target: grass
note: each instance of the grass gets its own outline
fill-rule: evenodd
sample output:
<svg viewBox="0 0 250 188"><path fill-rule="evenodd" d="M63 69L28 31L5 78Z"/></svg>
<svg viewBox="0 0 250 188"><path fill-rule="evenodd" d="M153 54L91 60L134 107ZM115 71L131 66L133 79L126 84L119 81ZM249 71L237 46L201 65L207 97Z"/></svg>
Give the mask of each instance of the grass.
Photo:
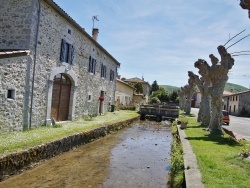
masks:
<svg viewBox="0 0 250 188"><path fill-rule="evenodd" d="M197 158L199 168L202 174L202 180L205 186L209 188L218 188L216 187L225 188L245 188L249 187L250 183L250 159L242 158L239 154L243 152L250 151L250 142L246 141L242 141L238 142L233 139L227 135L212 134L199 124L197 123L195 118L190 118L188 121L188 126L185 132L190 143Z"/></svg>
<svg viewBox="0 0 250 188"><path fill-rule="evenodd" d="M109 124L115 123L121 121L132 118L138 116L138 113L135 111L121 110L113 112L108 112L103 116L97 116L92 118L84 117L78 120L61 124L59 124L60 126L53 127L49 126L44 126L27 131L19 132L14 132L1 134L0 141L0 155L7 154L11 152L22 150L27 148L45 143L64 137L68 135L86 131Z"/></svg>

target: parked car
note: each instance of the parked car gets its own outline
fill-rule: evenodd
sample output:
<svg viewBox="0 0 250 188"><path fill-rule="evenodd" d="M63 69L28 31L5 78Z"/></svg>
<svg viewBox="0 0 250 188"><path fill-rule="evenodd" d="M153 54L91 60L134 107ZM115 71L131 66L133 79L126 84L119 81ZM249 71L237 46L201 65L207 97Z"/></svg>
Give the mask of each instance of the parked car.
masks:
<svg viewBox="0 0 250 188"><path fill-rule="evenodd" d="M222 110L223 117L222 121L224 125L225 124L229 125L230 121L229 112L225 110Z"/></svg>

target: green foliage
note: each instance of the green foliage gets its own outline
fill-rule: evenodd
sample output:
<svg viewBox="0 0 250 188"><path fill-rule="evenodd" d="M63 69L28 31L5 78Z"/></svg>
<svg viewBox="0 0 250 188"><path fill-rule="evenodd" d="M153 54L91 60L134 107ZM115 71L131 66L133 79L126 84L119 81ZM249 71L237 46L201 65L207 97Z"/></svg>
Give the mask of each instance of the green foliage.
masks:
<svg viewBox="0 0 250 188"><path fill-rule="evenodd" d="M235 93L240 92L242 92L248 90L248 88L246 88L246 87L235 84L230 83L226 83L224 89L224 90Z"/></svg>
<svg viewBox="0 0 250 188"><path fill-rule="evenodd" d="M169 184L171 188L182 187L183 187L184 181L184 167L183 152L182 145L179 136L177 127L177 123L175 120L172 125L172 132L173 140L171 144L171 170L169 176Z"/></svg>
<svg viewBox="0 0 250 188"><path fill-rule="evenodd" d="M151 101L156 99L154 98L156 98L160 101L157 103L168 102L169 102L169 96L165 89L161 87L156 91L155 91L150 95L150 99Z"/></svg>
<svg viewBox="0 0 250 188"><path fill-rule="evenodd" d="M165 85L159 85L159 87L163 87L166 91L170 93L174 91L178 91L180 88L175 86Z"/></svg>
<svg viewBox="0 0 250 188"><path fill-rule="evenodd" d="M159 97L150 97L150 101L148 101L152 104L157 104L161 102L158 98Z"/></svg>
<svg viewBox="0 0 250 188"><path fill-rule="evenodd" d="M156 91L159 90L159 84L158 86L156 79L151 86L151 93Z"/></svg>
<svg viewBox="0 0 250 188"><path fill-rule="evenodd" d="M140 94L144 93L143 92L143 88L142 83L138 82L134 84L135 89L136 87L136 92Z"/></svg>
<svg viewBox="0 0 250 188"><path fill-rule="evenodd" d="M177 102L178 95L177 91L174 91L170 93L169 98L171 102Z"/></svg>
<svg viewBox="0 0 250 188"><path fill-rule="evenodd" d="M138 82L127 82L128 84L132 86L136 89L136 93L141 94L144 92L143 88L142 83Z"/></svg>

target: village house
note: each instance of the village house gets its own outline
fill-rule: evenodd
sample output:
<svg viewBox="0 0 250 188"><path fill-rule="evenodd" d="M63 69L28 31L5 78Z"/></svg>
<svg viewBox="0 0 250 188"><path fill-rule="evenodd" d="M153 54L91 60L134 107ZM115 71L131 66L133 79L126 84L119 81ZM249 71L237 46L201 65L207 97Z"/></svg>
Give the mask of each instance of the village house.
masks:
<svg viewBox="0 0 250 188"><path fill-rule="evenodd" d="M125 79L124 82L139 83L141 83L143 88L143 93L136 93L140 95L136 95L136 98L140 99L141 98L141 94L143 94L144 101L147 103L148 103L150 94L150 86L148 82L144 81L144 78L140 79L136 77L135 78Z"/></svg>
<svg viewBox="0 0 250 188"><path fill-rule="evenodd" d="M228 95L223 96L224 104L224 110L230 111L229 112L230 115L241 116L245 116L250 117L250 104L249 100L250 96L250 90L247 90L247 91L236 93Z"/></svg>
<svg viewBox="0 0 250 188"><path fill-rule="evenodd" d="M97 42L98 34L98 29L93 29L92 37L63 10L55 3L51 0L0 0L0 84L0 103L0 132L7 131L26 130L40 125L51 124L52 118L56 121L64 121L77 119L87 115L95 116L104 113L109 110L111 105L114 105L115 97L117 69L120 67L120 63Z"/></svg>
<svg viewBox="0 0 250 188"><path fill-rule="evenodd" d="M119 79L119 76L116 81L116 89L115 96L116 106L125 105L123 106L131 105L133 101L133 97L135 89L134 87Z"/></svg>

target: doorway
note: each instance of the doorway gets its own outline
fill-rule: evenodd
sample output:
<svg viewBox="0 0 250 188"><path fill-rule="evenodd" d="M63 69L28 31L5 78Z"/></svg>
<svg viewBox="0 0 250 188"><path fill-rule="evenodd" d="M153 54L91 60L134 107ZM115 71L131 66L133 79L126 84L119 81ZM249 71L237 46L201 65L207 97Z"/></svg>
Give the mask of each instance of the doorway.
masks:
<svg viewBox="0 0 250 188"><path fill-rule="evenodd" d="M51 107L51 118L53 118L57 121L63 121L68 120L69 112L70 95L71 91L71 82L69 78L68 78L66 74L61 73L56 75L55 76L53 82L52 100Z"/></svg>

